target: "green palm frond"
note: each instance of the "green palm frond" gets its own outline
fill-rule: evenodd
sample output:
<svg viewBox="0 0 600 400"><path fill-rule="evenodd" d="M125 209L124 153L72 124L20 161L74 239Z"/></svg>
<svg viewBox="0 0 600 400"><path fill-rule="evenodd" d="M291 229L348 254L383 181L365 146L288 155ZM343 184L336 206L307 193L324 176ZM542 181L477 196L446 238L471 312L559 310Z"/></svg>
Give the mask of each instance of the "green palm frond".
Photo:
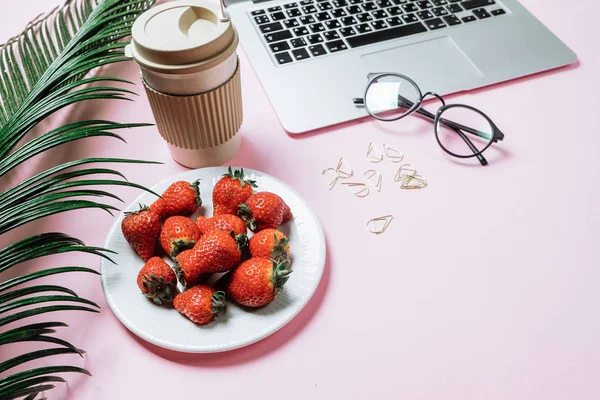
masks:
<svg viewBox="0 0 600 400"><path fill-rule="evenodd" d="M121 78L92 75L87 73L104 65L126 60L123 49L135 18L153 4L155 0L67 0L64 5L38 17L27 25L24 31L0 46L0 178L19 167L33 157L61 145L92 137L105 137L124 141L122 131L149 125L144 123L123 123L101 120L79 121L57 127L34 138L28 138L27 134L46 117L68 106L87 100L128 100L136 93L126 87L133 84ZM52 215L78 209L93 209L111 212L119 209L103 199L122 202L108 187L127 187L154 192L128 180L116 170L102 166L108 164L156 164L148 161L113 158L88 158L65 162L43 171L16 184L0 193L0 235L24 225ZM47 346L0 362L0 373L43 358L69 354L82 356L86 353L74 345L56 336L58 329L68 326L59 321L26 322L32 317L72 311L99 312L99 306L91 300L81 297L71 288L47 283L33 284L36 280L61 274L78 272L98 274L94 269L75 265L47 268L3 280L0 275L0 346L27 342ZM0 274L25 262L60 253L87 253L110 260L111 250L86 245L80 240L60 232L47 232L18 241L0 249ZM86 369L64 365L28 369L0 378L0 399L39 399L40 394L65 381L64 373L90 374Z"/></svg>

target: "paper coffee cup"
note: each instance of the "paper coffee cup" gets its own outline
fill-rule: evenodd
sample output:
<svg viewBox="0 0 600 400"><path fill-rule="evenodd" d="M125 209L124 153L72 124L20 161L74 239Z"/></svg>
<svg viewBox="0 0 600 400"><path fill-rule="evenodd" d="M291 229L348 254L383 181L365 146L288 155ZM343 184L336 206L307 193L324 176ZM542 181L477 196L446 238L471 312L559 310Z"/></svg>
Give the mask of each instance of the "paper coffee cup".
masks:
<svg viewBox="0 0 600 400"><path fill-rule="evenodd" d="M132 41L125 52L132 57L140 67L145 88L160 133L167 143L172 156L178 163L191 168L219 165L233 157L239 148L241 139L238 133L243 117L239 63L236 50L239 41L237 32L229 20L221 20L219 6L197 0L184 0L166 3L151 9L140 16L132 26Z"/></svg>

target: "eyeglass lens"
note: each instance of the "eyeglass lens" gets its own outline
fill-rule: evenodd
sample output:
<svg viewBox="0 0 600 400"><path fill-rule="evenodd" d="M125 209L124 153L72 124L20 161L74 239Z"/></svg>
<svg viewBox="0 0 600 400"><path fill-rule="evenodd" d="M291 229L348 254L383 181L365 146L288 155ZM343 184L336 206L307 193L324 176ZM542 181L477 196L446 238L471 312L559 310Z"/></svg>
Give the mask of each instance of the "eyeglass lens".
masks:
<svg viewBox="0 0 600 400"><path fill-rule="evenodd" d="M448 108L438 116L436 127L436 132L440 145L452 154L461 157L466 157L481 153L484 150L490 145L493 137L493 129L490 123L481 113L469 108L460 106L453 106Z"/></svg>
<svg viewBox="0 0 600 400"><path fill-rule="evenodd" d="M389 75L383 75L371 81L365 96L365 106L371 115L384 120L394 120L402 117L414 111L414 105L420 101L420 93L417 87L410 81L405 79L400 76L388 74Z"/></svg>

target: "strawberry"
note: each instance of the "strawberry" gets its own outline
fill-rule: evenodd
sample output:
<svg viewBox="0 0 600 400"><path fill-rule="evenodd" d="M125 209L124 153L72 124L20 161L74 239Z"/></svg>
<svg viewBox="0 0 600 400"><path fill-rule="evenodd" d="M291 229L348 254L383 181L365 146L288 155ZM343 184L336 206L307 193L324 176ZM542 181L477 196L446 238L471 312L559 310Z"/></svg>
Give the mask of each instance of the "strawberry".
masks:
<svg viewBox="0 0 600 400"><path fill-rule="evenodd" d="M159 199L158 199L151 205L150 210L156 213L161 219L165 219L171 216L178 215L188 216L194 213L202 204L199 189L199 180L192 183L184 181L179 181L174 183L169 186Z"/></svg>
<svg viewBox="0 0 600 400"><path fill-rule="evenodd" d="M260 257L247 260L231 273L227 286L227 294L239 304L249 307L260 307L272 302L282 288L289 278L289 274L293 271L287 269L290 261L286 260L279 263L264 257Z"/></svg>
<svg viewBox="0 0 600 400"><path fill-rule="evenodd" d="M174 216L167 218L163 224L160 235L160 244L164 251L173 258L174 257L183 250L193 247L201 235L199 227L188 217L180 216Z"/></svg>
<svg viewBox="0 0 600 400"><path fill-rule="evenodd" d="M137 285L145 296L153 300L155 304L160 305L164 302L171 302L177 290L177 281L175 273L163 259L159 257L151 257L139 272L137 278Z"/></svg>
<svg viewBox="0 0 600 400"><path fill-rule="evenodd" d="M182 283L191 286L195 285L203 274L225 272L239 265L241 258L241 252L240 248L248 241L246 235L239 235L234 238L231 234L223 231L214 230L201 237L201 238L192 249L184 251L176 257L176 269L180 269L179 276Z"/></svg>
<svg viewBox="0 0 600 400"><path fill-rule="evenodd" d="M235 235L243 234L247 234L247 230L244 221L235 215L227 214L222 214L220 215L216 215L210 218L207 218L200 216L196 219L196 223L199 228L201 233L205 234L213 230L219 230L227 232L233 231Z"/></svg>
<svg viewBox="0 0 600 400"><path fill-rule="evenodd" d="M221 291L217 291L212 287L205 285L197 285L176 296L173 302L174 307L182 314L195 323L202 325L207 324L219 315L225 309L225 305L223 301L225 297L225 293Z"/></svg>
<svg viewBox="0 0 600 400"><path fill-rule="evenodd" d="M281 225L285 208L285 202L277 195L270 192L260 192L250 196L245 203L239 205L238 215L243 219L248 227L254 231L258 231L269 228L274 229Z"/></svg>
<svg viewBox="0 0 600 400"><path fill-rule="evenodd" d="M284 234L277 230L273 229L265 229L255 234L249 241L249 249L252 257L263 257L270 258L274 260L287 259L290 251L289 240Z"/></svg>
<svg viewBox="0 0 600 400"><path fill-rule="evenodd" d="M239 204L244 203L253 192L253 188L257 187L255 181L245 179L243 169L233 171L229 166L228 172L218 181L213 190L213 197L214 215L227 214L237 214Z"/></svg>
<svg viewBox="0 0 600 400"><path fill-rule="evenodd" d="M145 261L147 261L156 254L156 244L161 230L160 219L158 215L151 211L145 206L140 205L140 210L133 212L126 212L121 225L123 235L127 241L134 249L139 256Z"/></svg>
<svg viewBox="0 0 600 400"><path fill-rule="evenodd" d="M289 206L284 202L284 207L283 218L282 223L286 223L291 221L293 218L293 214Z"/></svg>

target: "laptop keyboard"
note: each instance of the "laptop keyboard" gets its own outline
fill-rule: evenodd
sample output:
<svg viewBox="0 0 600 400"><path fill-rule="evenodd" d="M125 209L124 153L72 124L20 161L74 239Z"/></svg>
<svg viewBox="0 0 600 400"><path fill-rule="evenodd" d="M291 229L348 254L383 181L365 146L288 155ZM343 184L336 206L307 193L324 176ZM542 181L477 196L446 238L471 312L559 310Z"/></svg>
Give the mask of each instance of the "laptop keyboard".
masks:
<svg viewBox="0 0 600 400"><path fill-rule="evenodd" d="M477 21L501 16L507 13L495 0L309 0L302 0L269 7L249 10L249 14L270 51L275 65L281 65L306 60L350 49L430 31L442 29L456 25L473 23Z"/></svg>

